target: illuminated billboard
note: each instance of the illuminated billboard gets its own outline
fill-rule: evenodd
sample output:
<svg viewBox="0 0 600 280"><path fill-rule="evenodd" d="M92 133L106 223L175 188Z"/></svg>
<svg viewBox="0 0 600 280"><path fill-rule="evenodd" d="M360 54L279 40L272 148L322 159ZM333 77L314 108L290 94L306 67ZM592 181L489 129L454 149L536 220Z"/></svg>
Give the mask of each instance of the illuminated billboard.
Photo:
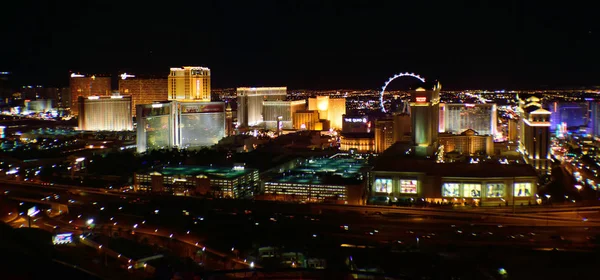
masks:
<svg viewBox="0 0 600 280"><path fill-rule="evenodd" d="M417 192L417 180L400 180L400 193L407 194L416 194Z"/></svg>
<svg viewBox="0 0 600 280"><path fill-rule="evenodd" d="M384 193L391 193L392 191L392 179L388 179L378 178L376 180L375 178L374 188L375 192Z"/></svg>
<svg viewBox="0 0 600 280"><path fill-rule="evenodd" d="M54 245L58 245L69 244L73 242L72 235L72 233L65 233L61 234L57 234L53 236L52 240Z"/></svg>
<svg viewBox="0 0 600 280"><path fill-rule="evenodd" d="M36 206L32 206L34 207L29 208L27 212L27 214L29 217L33 217L39 213L41 211L39 210L38 210Z"/></svg>

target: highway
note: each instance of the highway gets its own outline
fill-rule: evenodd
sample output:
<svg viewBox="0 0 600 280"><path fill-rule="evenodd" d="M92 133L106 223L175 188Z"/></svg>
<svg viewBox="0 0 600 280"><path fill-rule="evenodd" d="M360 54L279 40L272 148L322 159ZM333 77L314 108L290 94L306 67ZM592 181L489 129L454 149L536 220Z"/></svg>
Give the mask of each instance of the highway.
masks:
<svg viewBox="0 0 600 280"><path fill-rule="evenodd" d="M492 208L458 209L336 205L321 204L301 205L279 203L226 200L211 200L170 196L160 197L126 193L122 194L93 191L73 192L61 187L13 184L3 184L0 189L5 196L17 202L19 198L64 203L69 206L69 213L50 218L43 217L37 225L51 231L53 226L59 226L61 231L76 231L85 228L87 220L94 219L97 228L104 227L118 228L131 234L144 234L177 240L221 258L227 257L240 265L248 266L254 254L253 243L262 246L276 245L288 248L304 247L306 251L322 254L342 248L390 248L436 250L449 246L476 247L516 247L534 250L550 250L583 251L596 249L595 238L600 235L600 207L530 207L519 209L514 215L511 210ZM24 221L19 219L13 226Z"/></svg>

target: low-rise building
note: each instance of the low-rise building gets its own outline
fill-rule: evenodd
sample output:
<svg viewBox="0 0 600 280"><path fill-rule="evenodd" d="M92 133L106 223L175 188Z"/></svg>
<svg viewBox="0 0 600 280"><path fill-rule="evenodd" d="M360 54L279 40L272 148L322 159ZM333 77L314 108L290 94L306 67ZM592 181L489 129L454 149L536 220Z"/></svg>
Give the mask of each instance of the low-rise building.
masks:
<svg viewBox="0 0 600 280"><path fill-rule="evenodd" d="M276 174L272 174L271 178L264 182L264 192L266 196L291 201L318 202L329 201L337 203L352 204L363 204L366 195L364 185L365 166L366 162L364 159L360 159L344 155L337 155L330 158L308 159L302 164L290 170L283 170Z"/></svg>
<svg viewBox="0 0 600 280"><path fill-rule="evenodd" d="M140 192L164 192L171 193L175 195L203 195L209 193L213 193L218 196L237 198L253 195L259 186L259 174L257 169L246 168L241 165L237 165L232 168L228 167L202 166L187 166L165 167L159 170L155 170L145 173L134 173L134 190Z"/></svg>
<svg viewBox="0 0 600 280"><path fill-rule="evenodd" d="M538 178L536 171L528 164L506 164L484 163L475 164L463 163L437 163L433 160L403 159L388 156L380 158L370 173L369 182L372 201L382 201L381 197L392 199L414 201L422 199L431 203L442 203L488 205L522 204L526 205L536 203L537 183Z"/></svg>

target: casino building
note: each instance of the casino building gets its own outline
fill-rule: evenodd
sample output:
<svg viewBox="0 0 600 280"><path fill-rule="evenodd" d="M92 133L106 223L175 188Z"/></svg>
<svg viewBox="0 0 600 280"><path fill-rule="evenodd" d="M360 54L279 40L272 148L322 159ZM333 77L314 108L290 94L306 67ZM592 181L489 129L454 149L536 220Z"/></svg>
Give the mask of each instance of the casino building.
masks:
<svg viewBox="0 0 600 280"><path fill-rule="evenodd" d="M264 102L269 101L285 101L287 94L287 87L241 87L236 89L238 109L238 125L244 127L248 127L260 125L265 121L263 106ZM287 104L277 103L272 103L270 108L267 109L267 113L271 114L271 112L291 105ZM270 118L271 122L273 119L271 116Z"/></svg>
<svg viewBox="0 0 600 280"><path fill-rule="evenodd" d="M91 96L87 97L79 96L77 103L79 107L77 111L79 112L78 123L78 129L86 131L124 131L133 130L133 127L131 113L131 96L114 95L112 96Z"/></svg>
<svg viewBox="0 0 600 280"><path fill-rule="evenodd" d="M74 115L78 115L80 107L78 103L80 96L86 98L92 96L106 96L110 95L111 91L111 80L110 76L104 77L94 75L90 76L87 76L83 74L72 73L70 77L70 83L71 99L72 103L70 104L71 114Z"/></svg>
<svg viewBox="0 0 600 280"><path fill-rule="evenodd" d="M369 174L370 203L386 202L395 200L414 201L421 199L431 203L446 203L490 206L507 205L526 205L536 203L537 183L537 173L530 165L524 164L511 165L491 163L470 164L466 163L437 163L431 160L417 159L399 159L395 157L381 157Z"/></svg>
<svg viewBox="0 0 600 280"><path fill-rule="evenodd" d="M167 101L168 99L168 78L148 77L137 77L134 75L124 73L120 74L119 85L119 93L126 95L130 95L132 99L132 116L136 116L136 106L139 104L150 104L154 102Z"/></svg>
<svg viewBox="0 0 600 280"><path fill-rule="evenodd" d="M488 103L484 104L464 104L440 103L440 118L439 133L443 132L453 134L460 134L469 129L476 131L480 135L491 135L493 138L497 132L497 113L496 104L492 104Z"/></svg>
<svg viewBox="0 0 600 280"><path fill-rule="evenodd" d="M138 105L137 112L137 151L141 153L153 149L172 148L176 147L181 148L194 148L212 146L225 136L226 115L224 102L179 101L172 100L164 102Z"/></svg>

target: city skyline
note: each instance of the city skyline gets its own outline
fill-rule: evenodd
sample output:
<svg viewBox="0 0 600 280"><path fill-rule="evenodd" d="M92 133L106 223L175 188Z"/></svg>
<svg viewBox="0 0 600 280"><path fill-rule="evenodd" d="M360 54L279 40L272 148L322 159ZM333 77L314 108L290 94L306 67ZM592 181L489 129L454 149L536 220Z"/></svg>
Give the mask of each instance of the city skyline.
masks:
<svg viewBox="0 0 600 280"><path fill-rule="evenodd" d="M1 71L10 71L15 84L66 85L68 71L114 74L125 72L161 75L170 67L181 65L203 65L213 70L213 88L230 88L250 85L265 86L284 84L291 88L321 89L344 88L379 88L387 78L399 72L414 71L432 80L440 79L447 89L481 88L500 89L593 86L600 71L592 67L600 61L600 55L593 49L598 42L598 23L592 21L592 8L572 5L549 6L515 3L469 5L462 3L383 3L375 4L357 1L313 4L277 1L257 4L237 3L195 3L184 9L170 7L163 9L119 3L67 3L31 5L16 3L1 23L9 27L4 37L9 44L0 45L0 51L5 54L0 62ZM197 23L195 11L202 10L203 21ZM20 22L18 17L25 13L33 19ZM204 25L199 32L197 24Z"/></svg>

